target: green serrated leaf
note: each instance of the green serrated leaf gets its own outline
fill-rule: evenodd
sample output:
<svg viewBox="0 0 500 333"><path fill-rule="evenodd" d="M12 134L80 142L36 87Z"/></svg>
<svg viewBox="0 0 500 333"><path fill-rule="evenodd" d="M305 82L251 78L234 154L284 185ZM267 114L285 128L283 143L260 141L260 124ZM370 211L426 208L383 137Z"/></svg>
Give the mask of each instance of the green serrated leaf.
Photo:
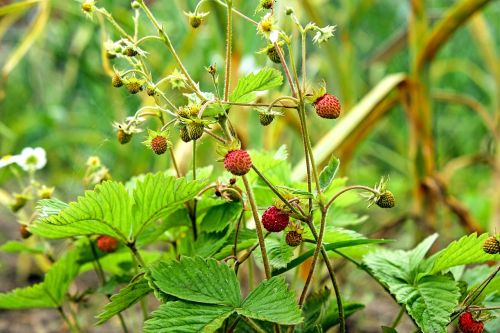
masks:
<svg viewBox="0 0 500 333"><path fill-rule="evenodd" d="M155 285L164 292L184 300L204 303L234 306L238 306L241 301L240 289L239 282L233 270L213 259L204 259L200 257L184 257L179 261L162 261L152 267L150 274Z"/></svg>
<svg viewBox="0 0 500 333"><path fill-rule="evenodd" d="M214 206L210 208L201 223L201 228L203 231L210 232L222 231L231 223L237 219L241 213L242 207L241 203L237 202L228 202L221 205Z"/></svg>
<svg viewBox="0 0 500 333"><path fill-rule="evenodd" d="M40 308L55 308L62 305L68 288L70 284L77 274L79 270L78 260L78 249L70 251L56 262L47 273L43 282L24 288L18 288L9 292L0 294L0 309L17 309Z"/></svg>
<svg viewBox="0 0 500 333"><path fill-rule="evenodd" d="M108 181L96 186L95 191L87 191L83 197L79 197L77 201L70 203L68 207L60 212L60 214L51 216L45 219L39 220L30 226L30 231L41 236L49 238L61 238L80 235L102 234L111 236L126 242L128 233L131 228L131 200L125 188L122 184L117 182Z"/></svg>
<svg viewBox="0 0 500 333"><path fill-rule="evenodd" d="M408 312L415 320L423 332L438 333L444 333L454 309L458 304L458 300L460 296L458 285L451 277L440 275L430 275L420 279L416 285L397 292L395 295L399 303L405 304Z"/></svg>
<svg viewBox="0 0 500 333"><path fill-rule="evenodd" d="M119 293L112 296L109 303L105 305L103 311L99 314L97 316L98 319L97 326L102 324L114 316L128 308L136 303L152 291L151 287L149 285L147 279L142 278L130 284L119 291Z"/></svg>
<svg viewBox="0 0 500 333"><path fill-rule="evenodd" d="M334 156L332 156L328 163L328 164L321 172L319 176L319 181L322 192L326 191L328 189L336 175L340 165L340 160Z"/></svg>
<svg viewBox="0 0 500 333"><path fill-rule="evenodd" d="M164 333L171 332L188 333L197 332L208 333L215 332L234 311L232 307L215 305L201 304L188 302L177 301L164 303L155 311L151 315L150 319L147 320L144 325L144 333Z"/></svg>
<svg viewBox="0 0 500 333"><path fill-rule="evenodd" d="M193 181L188 181L183 178L179 179L173 176L167 176L163 173L147 174L142 181L138 183L133 195L134 201L134 205L132 208L134 220L132 228L132 234L136 236L151 222L168 215L178 209L185 202L195 197L198 192L205 186L205 182Z"/></svg>
<svg viewBox="0 0 500 333"><path fill-rule="evenodd" d="M494 255L488 254L483 251L482 246L486 238L488 238L488 234L483 234L479 236L475 233L473 233L449 244L447 247L433 256L429 260L434 261L431 272L433 274L455 266L464 265L474 263L480 263L492 260L500 260L500 254Z"/></svg>
<svg viewBox="0 0 500 333"><path fill-rule="evenodd" d="M43 199L38 201L36 209L37 210L39 219L44 219L50 217L50 216L59 214L62 210L67 208L69 205L66 203L60 200L55 198L50 198L52 199Z"/></svg>
<svg viewBox="0 0 500 333"><path fill-rule="evenodd" d="M204 185L204 183L195 181L191 182L171 176L167 176L162 173L148 174L135 184L133 191L133 201L124 185L118 182L108 181L99 185L92 191L87 191L83 197L72 203L58 214L40 219L29 228L32 232L48 238L60 238L96 234L108 235L119 239L123 242L134 241L141 232L151 223L160 218L167 216L182 206L184 202L193 198Z"/></svg>
<svg viewBox="0 0 500 333"><path fill-rule="evenodd" d="M229 98L230 102L237 102L244 103L253 101L256 96L255 92L267 90L279 86L283 83L283 77L280 71L267 67L256 73L251 73L239 79L236 87L231 94Z"/></svg>
<svg viewBox="0 0 500 333"><path fill-rule="evenodd" d="M286 282L280 277L274 277L263 282L249 294L242 304L240 308L236 309L237 313L250 318L267 321L284 325L295 325L301 323L303 320L293 292L289 291Z"/></svg>

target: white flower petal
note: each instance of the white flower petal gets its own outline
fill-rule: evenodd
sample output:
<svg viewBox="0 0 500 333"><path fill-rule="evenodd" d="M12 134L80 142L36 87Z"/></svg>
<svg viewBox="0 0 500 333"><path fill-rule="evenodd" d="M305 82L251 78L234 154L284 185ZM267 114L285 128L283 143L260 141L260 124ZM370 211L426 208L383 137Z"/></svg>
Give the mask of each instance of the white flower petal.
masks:
<svg viewBox="0 0 500 333"><path fill-rule="evenodd" d="M46 152L43 148L39 147L35 148L27 147L23 149L16 162L23 170L28 171L32 171L42 169L46 165L47 161L46 156Z"/></svg>
<svg viewBox="0 0 500 333"><path fill-rule="evenodd" d="M0 168L2 168L14 163L16 163L20 156L21 155L7 155L0 158Z"/></svg>
<svg viewBox="0 0 500 333"><path fill-rule="evenodd" d="M279 32L278 30L274 30L270 32L269 37L270 42L273 43L277 42L279 37Z"/></svg>

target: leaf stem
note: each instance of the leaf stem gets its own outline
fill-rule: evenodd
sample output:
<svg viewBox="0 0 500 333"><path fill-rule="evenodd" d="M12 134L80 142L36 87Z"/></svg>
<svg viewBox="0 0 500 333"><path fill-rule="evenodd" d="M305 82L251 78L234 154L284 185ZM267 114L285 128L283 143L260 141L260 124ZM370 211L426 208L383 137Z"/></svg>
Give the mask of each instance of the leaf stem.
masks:
<svg viewBox="0 0 500 333"><path fill-rule="evenodd" d="M266 331L260 327L257 323L250 318L242 316L243 320L247 322L252 328L253 329L258 333L266 333Z"/></svg>
<svg viewBox="0 0 500 333"><path fill-rule="evenodd" d="M293 96L296 97L297 95L292 78L291 77L290 72L285 60L281 46L276 42L275 41L274 46L275 48L281 61L284 71L290 86L291 90Z"/></svg>
<svg viewBox="0 0 500 333"><path fill-rule="evenodd" d="M197 197L193 198L193 204L191 212L191 218L193 233L193 237L194 241L196 241L198 236L197 227L197 217L196 219L197 213ZM196 180L196 144L197 140L193 140L192 147L192 168L193 180Z"/></svg>
<svg viewBox="0 0 500 333"><path fill-rule="evenodd" d="M271 105L272 104L262 103L246 103L236 102L224 101L224 104L226 104L238 106L242 106L259 107L270 107ZM295 105L287 105L281 104L279 105L273 105L273 107L288 108L293 109L297 109L297 106Z"/></svg>
<svg viewBox="0 0 500 333"><path fill-rule="evenodd" d="M403 308L402 305L398 314L392 323L390 327L394 329L396 328L400 321L402 317L405 312L404 306Z"/></svg>
<svg viewBox="0 0 500 333"><path fill-rule="evenodd" d="M243 175L242 177L250 204L252 212L256 227L256 230L258 238L262 256L266 278L267 279L271 279L271 271L267 255L263 233L262 226L257 209L256 203L254 197L252 189L249 183L246 175Z"/></svg>
<svg viewBox="0 0 500 333"><path fill-rule="evenodd" d="M349 191L352 190L362 190L371 192L375 194L379 195L380 193L374 189L366 186L358 185L354 185L345 188L336 193L328 202L325 206L325 208L329 208L338 197L344 193Z"/></svg>
<svg viewBox="0 0 500 333"><path fill-rule="evenodd" d="M95 263L95 267L96 275L100 281L102 287L106 284L106 277L98 256L95 247L94 243L92 242L90 238L88 238L89 244ZM122 327L122 329L124 333L128 333L128 329L121 313L118 313L119 320ZM109 302L111 300L111 296L110 294L106 294L106 296Z"/></svg>

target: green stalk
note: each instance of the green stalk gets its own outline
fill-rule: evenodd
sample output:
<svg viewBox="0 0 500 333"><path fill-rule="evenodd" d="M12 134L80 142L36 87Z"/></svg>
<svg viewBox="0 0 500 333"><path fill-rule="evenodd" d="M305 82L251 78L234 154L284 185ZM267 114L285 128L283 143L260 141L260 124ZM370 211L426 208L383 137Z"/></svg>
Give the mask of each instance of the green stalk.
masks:
<svg viewBox="0 0 500 333"><path fill-rule="evenodd" d="M181 71L186 77L189 84L198 97L203 101L207 99L203 95L183 64L182 61L175 50L171 41L169 37L165 32L163 28L156 19L144 2L144 0L138 0L139 3L146 15L158 31L164 42L167 48L170 52L174 58L178 65Z"/></svg>
<svg viewBox="0 0 500 333"><path fill-rule="evenodd" d="M193 200L193 204L191 218L192 225L193 231L193 236L195 242L197 239L197 225L196 221L197 211L197 201L196 196ZM193 147L192 155L193 153L192 160L192 166L193 180L196 180L196 141L198 140L193 140L192 149Z"/></svg>
<svg viewBox="0 0 500 333"><path fill-rule="evenodd" d="M251 208L256 227L256 230L258 238L262 256L266 278L267 279L271 279L271 271L267 255L263 233L262 226L258 213L257 208L252 189L245 174L242 177L246 190L248 198Z"/></svg>
<svg viewBox="0 0 500 333"><path fill-rule="evenodd" d="M231 64L232 60L231 56L232 48L232 0L226 0L227 6L227 31L226 44L225 67L224 92L224 101L227 101L228 99L230 85L231 71Z"/></svg>

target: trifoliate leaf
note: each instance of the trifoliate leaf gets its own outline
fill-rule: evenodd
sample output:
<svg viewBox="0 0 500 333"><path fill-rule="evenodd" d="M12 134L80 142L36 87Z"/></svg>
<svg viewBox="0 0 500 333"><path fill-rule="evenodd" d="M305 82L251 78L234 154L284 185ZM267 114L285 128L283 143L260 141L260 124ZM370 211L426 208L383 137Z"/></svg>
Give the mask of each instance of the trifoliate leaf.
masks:
<svg viewBox="0 0 500 333"><path fill-rule="evenodd" d="M244 103L253 101L256 97L255 91L264 91L281 85L283 81L283 76L278 70L266 67L256 73L252 73L240 78L235 89L234 89L229 98L233 102L239 102Z"/></svg>

